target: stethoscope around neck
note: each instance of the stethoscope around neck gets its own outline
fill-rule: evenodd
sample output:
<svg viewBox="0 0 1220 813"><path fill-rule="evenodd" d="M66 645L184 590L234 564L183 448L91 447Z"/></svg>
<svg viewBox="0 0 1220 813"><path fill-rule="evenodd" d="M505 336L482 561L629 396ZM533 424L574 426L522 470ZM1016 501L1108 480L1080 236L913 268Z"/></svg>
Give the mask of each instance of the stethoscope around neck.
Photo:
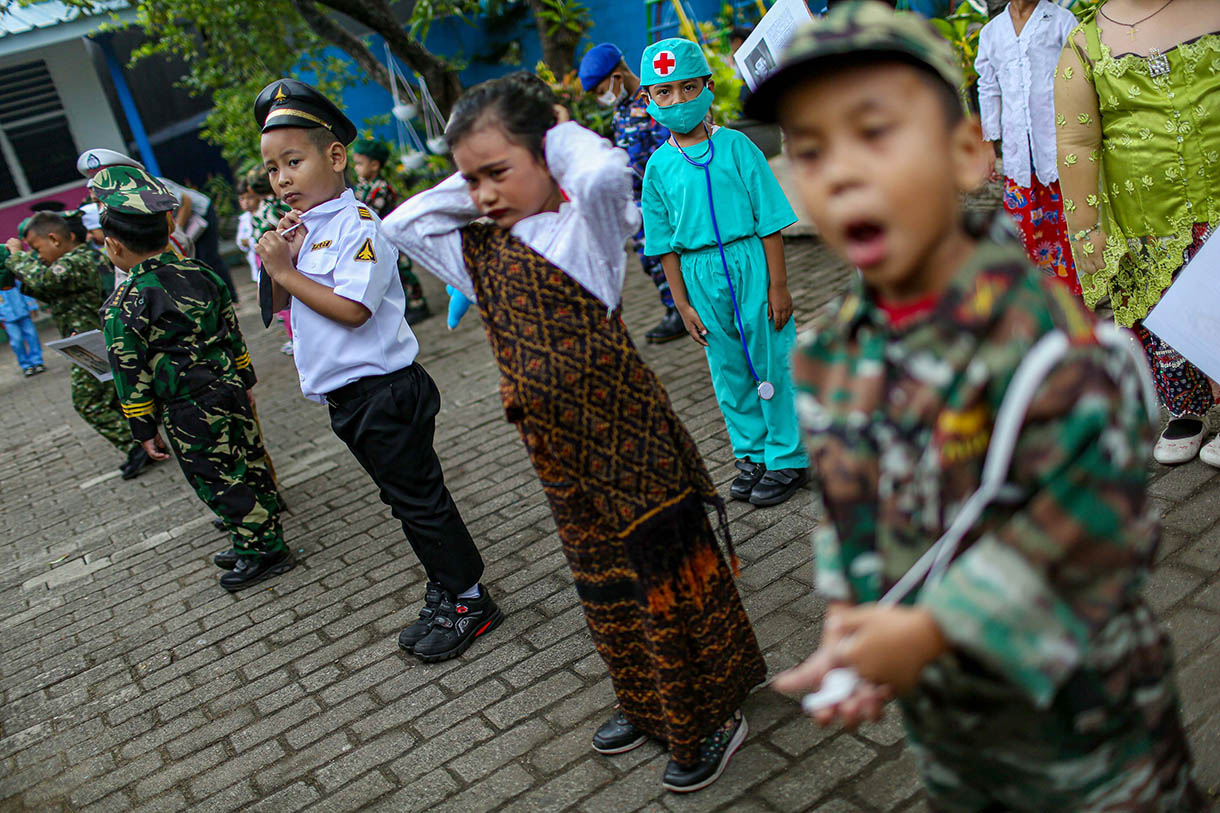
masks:
<svg viewBox="0 0 1220 813"><path fill-rule="evenodd" d="M716 241L734 309L736 323L739 331L739 336L747 364L752 377L756 384L759 397L763 400L770 400L776 391L772 383L760 379L753 364L744 333L744 326L717 221L714 207L710 165L714 157L714 145L706 121L703 126L707 135L708 151L705 160L699 161L689 156L678 143L675 136L674 143L682 156L690 165L704 170L707 186L708 202Z"/></svg>

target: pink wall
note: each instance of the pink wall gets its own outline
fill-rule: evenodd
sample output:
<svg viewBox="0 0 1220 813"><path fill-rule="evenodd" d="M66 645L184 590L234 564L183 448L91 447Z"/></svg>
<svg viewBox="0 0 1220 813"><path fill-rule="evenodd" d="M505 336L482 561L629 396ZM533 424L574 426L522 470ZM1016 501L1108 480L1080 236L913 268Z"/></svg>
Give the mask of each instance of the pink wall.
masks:
<svg viewBox="0 0 1220 813"><path fill-rule="evenodd" d="M0 205L0 243L9 238L16 236L17 228L21 221L32 214L29 205L46 200L58 200L64 203L66 207L70 209L78 207L87 193L86 181L82 178L80 185L50 194L42 195L17 203Z"/></svg>

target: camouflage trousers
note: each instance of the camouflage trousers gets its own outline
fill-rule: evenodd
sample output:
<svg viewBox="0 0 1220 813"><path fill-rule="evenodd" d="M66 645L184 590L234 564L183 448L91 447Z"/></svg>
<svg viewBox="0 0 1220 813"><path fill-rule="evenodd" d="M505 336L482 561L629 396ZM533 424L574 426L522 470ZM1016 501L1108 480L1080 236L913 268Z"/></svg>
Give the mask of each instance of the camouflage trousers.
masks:
<svg viewBox="0 0 1220 813"><path fill-rule="evenodd" d="M101 382L81 367L74 365L70 373L72 404L80 417L122 452L126 453L134 444L129 425L122 413L116 389L112 382Z"/></svg>
<svg viewBox="0 0 1220 813"><path fill-rule="evenodd" d="M1121 681L1106 684L1080 671L1060 689L1050 708L1038 709L1009 687L976 668L955 672L929 667L920 689L901 702L910 746L917 759L930 808L936 811L1028 811L1035 813L1112 810L1184 813L1209 809L1193 777L1190 750L1181 721L1167 638L1161 654L1137 647L1125 660L1140 662L1117 698L1107 696ZM969 685L969 700L963 700L960 690Z"/></svg>
<svg viewBox="0 0 1220 813"><path fill-rule="evenodd" d="M406 305L408 309L426 307L426 300L420 280L413 270L413 262L404 254L400 254L398 262L398 271L406 297Z"/></svg>
<svg viewBox="0 0 1220 813"><path fill-rule="evenodd" d="M243 387L239 383L217 382L209 388L189 398L169 402L164 417L168 440L191 487L225 524L237 553L255 554L285 549L280 518L280 498L270 471L260 431Z"/></svg>

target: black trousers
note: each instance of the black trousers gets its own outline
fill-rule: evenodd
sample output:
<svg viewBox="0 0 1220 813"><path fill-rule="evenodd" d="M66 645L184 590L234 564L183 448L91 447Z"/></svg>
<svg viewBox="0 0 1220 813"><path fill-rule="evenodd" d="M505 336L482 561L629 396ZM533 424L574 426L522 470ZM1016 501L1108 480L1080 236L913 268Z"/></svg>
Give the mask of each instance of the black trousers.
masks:
<svg viewBox="0 0 1220 813"><path fill-rule="evenodd" d="M403 526L404 532L429 578L454 595L476 585L484 572L484 563L444 483L441 465L433 447L435 419L440 407L439 390L422 366L414 364L393 373L363 378L328 394L332 429L343 440L380 489L380 497Z"/></svg>

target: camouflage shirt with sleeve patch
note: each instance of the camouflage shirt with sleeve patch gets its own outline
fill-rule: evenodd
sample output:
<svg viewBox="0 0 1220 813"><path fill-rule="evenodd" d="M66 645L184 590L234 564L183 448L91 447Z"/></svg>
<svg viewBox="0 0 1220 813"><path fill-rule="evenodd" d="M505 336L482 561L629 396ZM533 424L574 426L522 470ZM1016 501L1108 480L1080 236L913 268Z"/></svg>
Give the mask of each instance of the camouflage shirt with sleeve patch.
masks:
<svg viewBox="0 0 1220 813"><path fill-rule="evenodd" d="M1190 793L1190 759L1177 717L1169 638L1139 595L1158 542L1158 526L1145 489L1152 428L1144 405L1141 376L1126 351L1097 342L1092 318L1065 287L1045 282L1028 264L1019 245L983 241L930 312L895 327L860 280L801 339L794 363L799 412L825 517L814 538L818 590L829 600L875 602L935 543L979 484L998 408L1021 361L1042 336L1058 328L1069 338L1069 349L1038 388L1018 436L1006 486L966 536L942 579L907 598L931 612L949 643L949 652L926 667L915 690L901 702L929 792L945 800L970 788L987 787L990 801L1040 798L1055 810L1097 789L1098 798L1126 799L1121 777L1144 771L1167 797ZM1001 778L997 763L1029 771Z"/></svg>
<svg viewBox="0 0 1220 813"><path fill-rule="evenodd" d="M353 187L353 192L357 200L367 205L383 219L399 203L397 195L389 183L380 176L369 181L361 180Z"/></svg>
<svg viewBox="0 0 1220 813"><path fill-rule="evenodd" d="M105 258L90 246L82 244L75 247L49 265L43 264L34 252L17 252L10 255L4 268L22 281L23 292L49 305L56 325L62 337L97 329L101 326L99 313L103 300L102 274L111 270Z"/></svg>
<svg viewBox="0 0 1220 813"><path fill-rule="evenodd" d="M931 314L897 331L861 284L827 310L820 327L802 337L796 365L799 409L827 517L815 538L819 589L827 598L861 603L878 600L942 534L961 505L977 489L996 411L1018 363L1043 334L1057 327L1067 332L1073 347L1039 389L1018 440L1006 498L993 504L967 537L943 581L920 592L917 602L932 609L953 644L992 666L1038 705L1047 704L1059 686L1081 665L1096 633L1135 598L1158 538L1143 485L1151 428L1142 406L1139 379L1126 357L1095 342L1091 318L1070 294L1042 284L1016 247L983 242L966 268L959 272Z"/></svg>
<svg viewBox="0 0 1220 813"><path fill-rule="evenodd" d="M159 412L167 403L197 395L219 379L251 388L256 379L227 287L206 265L167 252L137 265L106 302L104 313L104 334L120 403L136 440L143 441L155 436Z"/></svg>

